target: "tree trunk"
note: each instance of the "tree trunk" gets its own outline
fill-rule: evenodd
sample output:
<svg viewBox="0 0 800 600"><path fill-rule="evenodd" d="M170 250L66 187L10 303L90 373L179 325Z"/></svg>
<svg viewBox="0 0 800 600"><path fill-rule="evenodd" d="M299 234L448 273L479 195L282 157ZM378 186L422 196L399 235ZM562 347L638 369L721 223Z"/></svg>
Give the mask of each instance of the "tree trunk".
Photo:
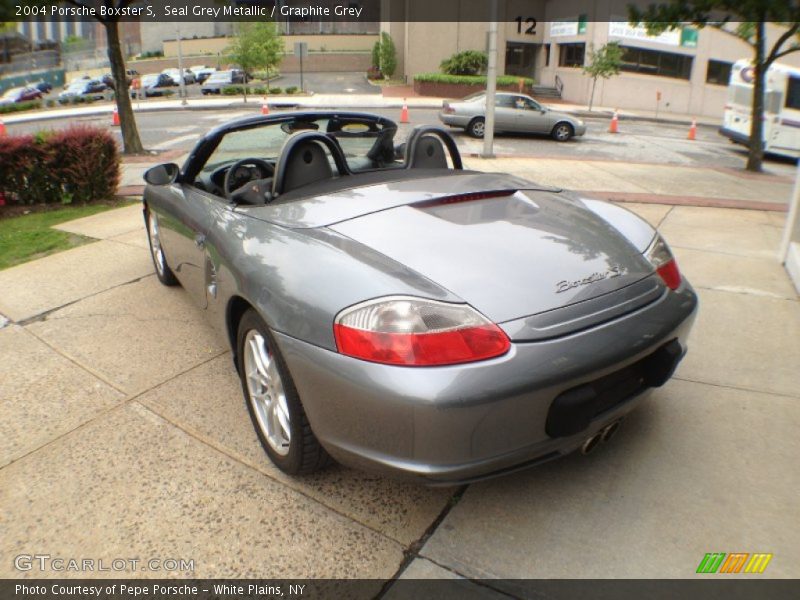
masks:
<svg viewBox="0 0 800 600"><path fill-rule="evenodd" d="M125 65L120 43L118 21L108 21L103 23L106 32L108 48L108 55L115 86L115 99L119 115L123 144L123 154L142 154L144 150L139 134L132 108L131 100L129 95Z"/></svg>
<svg viewBox="0 0 800 600"><path fill-rule="evenodd" d="M597 77L595 77L597 76L593 77L593 82L590 96L590 100L588 108L589 112L593 111L592 110L593 104L593 99L595 92Z"/></svg>
<svg viewBox="0 0 800 600"><path fill-rule="evenodd" d="M764 150L763 136L764 130L764 96L766 73L765 64L765 23L761 19L756 25L756 47L754 71L754 82L751 118L751 128L749 144L749 151L746 169L750 171L761 172Z"/></svg>

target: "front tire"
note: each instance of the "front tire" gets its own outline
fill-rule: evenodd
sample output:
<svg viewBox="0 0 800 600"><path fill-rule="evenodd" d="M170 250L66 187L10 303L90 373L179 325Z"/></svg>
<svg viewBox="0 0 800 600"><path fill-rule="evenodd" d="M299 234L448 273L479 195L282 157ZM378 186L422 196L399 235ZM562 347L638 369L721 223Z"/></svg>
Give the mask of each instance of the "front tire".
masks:
<svg viewBox="0 0 800 600"><path fill-rule="evenodd" d="M556 124L551 133L552 137L557 141L561 142L565 142L569 140L573 137L574 133L574 129L570 124L565 122L561 122Z"/></svg>
<svg viewBox="0 0 800 600"><path fill-rule="evenodd" d="M483 117L478 117L469 122L467 128L467 132L471 137L478 138L483 138L485 134L485 121Z"/></svg>
<svg viewBox="0 0 800 600"><path fill-rule="evenodd" d="M151 256L153 261L157 277L162 284L166 286L176 286L179 282L168 265L161 242L160 230L156 214L148 209L147 212L147 230Z"/></svg>
<svg viewBox="0 0 800 600"><path fill-rule="evenodd" d="M320 470L332 461L314 435L289 372L271 333L261 317L250 308L244 314L240 322L237 336L238 368L244 396L250 416L259 439L271 461L282 471L290 475L307 474Z"/></svg>

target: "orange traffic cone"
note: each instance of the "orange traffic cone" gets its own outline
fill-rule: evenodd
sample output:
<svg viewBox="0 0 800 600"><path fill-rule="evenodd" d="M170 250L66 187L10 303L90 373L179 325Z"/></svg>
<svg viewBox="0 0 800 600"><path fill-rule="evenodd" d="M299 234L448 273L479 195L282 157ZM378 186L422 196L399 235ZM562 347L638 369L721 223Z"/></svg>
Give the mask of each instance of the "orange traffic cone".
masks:
<svg viewBox="0 0 800 600"><path fill-rule="evenodd" d="M402 124L406 124L410 122L409 119L409 113L406 99L404 97L404 103L401 110L400 123Z"/></svg>
<svg viewBox="0 0 800 600"><path fill-rule="evenodd" d="M0 136L3 136L7 134L6 126L5 125L1 118L0 121Z"/></svg>
<svg viewBox="0 0 800 600"><path fill-rule="evenodd" d="M618 133L618 111L615 110L613 116L611 120L610 125L608 132L610 133L614 133L614 134Z"/></svg>
<svg viewBox="0 0 800 600"><path fill-rule="evenodd" d="M693 119L691 124L687 138L687 139L692 141L696 140L697 128L697 126L696 119Z"/></svg>
<svg viewBox="0 0 800 600"><path fill-rule="evenodd" d="M120 119L119 115L118 108L115 107L113 110L112 121L112 126L120 126Z"/></svg>
<svg viewBox="0 0 800 600"><path fill-rule="evenodd" d="M269 115L269 109L266 96L262 98L261 113L263 115Z"/></svg>

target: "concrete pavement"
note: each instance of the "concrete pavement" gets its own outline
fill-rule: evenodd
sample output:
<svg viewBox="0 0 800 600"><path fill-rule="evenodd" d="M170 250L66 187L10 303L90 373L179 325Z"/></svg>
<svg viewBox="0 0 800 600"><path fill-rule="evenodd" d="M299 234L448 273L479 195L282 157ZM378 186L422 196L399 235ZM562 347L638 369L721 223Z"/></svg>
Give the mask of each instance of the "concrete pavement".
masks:
<svg viewBox="0 0 800 600"><path fill-rule="evenodd" d="M800 411L800 301L775 257L785 214L778 212L630 203L626 205L661 229L702 299L687 358L672 381L654 393L626 422L615 439L587 457L573 456L523 473L457 490L421 488L338 467L311 477L290 479L270 466L252 431L225 343L181 289L162 288L153 276L139 207L123 208L59 226L100 241L0 272L0 311L13 321L0 332L0 476L0 577L65 575L14 571L12 558L21 552L110 559L121 557L194 559L194 567L171 575L205 577L355 577L375 579L375 592L404 565L403 577L529 578L534 577L692 577L705 552L770 552L775 555L762 577L800 577L800 506L797 502ZM703 195L735 195L752 202L755 193L738 179L726 183L721 179L698 186ZM554 174L559 165L509 162L506 167L524 176ZM646 179L641 172L633 185L662 193L672 172ZM497 581L489 584L513 595L521 582ZM495 597L491 587L465 587L475 597ZM135 576L159 576L165 573L134 571Z"/></svg>

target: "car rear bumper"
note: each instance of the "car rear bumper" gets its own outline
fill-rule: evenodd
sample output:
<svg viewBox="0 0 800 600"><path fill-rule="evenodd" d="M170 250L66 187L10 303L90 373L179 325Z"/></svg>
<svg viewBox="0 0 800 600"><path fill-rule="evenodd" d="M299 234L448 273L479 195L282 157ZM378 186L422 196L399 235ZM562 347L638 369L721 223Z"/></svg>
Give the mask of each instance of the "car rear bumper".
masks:
<svg viewBox="0 0 800 600"><path fill-rule="evenodd" d="M429 368L404 368L359 361L281 334L276 336L317 438L335 459L352 466L418 479L433 485L449 485L477 480L522 469L578 450L582 443L628 413L651 387L667 379L687 349L686 341L696 312L697 298L687 282L677 291L668 293L649 305L613 321L560 338L527 343L513 343L510 352L497 359L457 366ZM671 349L670 358L651 358L668 345Z"/></svg>
<svg viewBox="0 0 800 600"><path fill-rule="evenodd" d="M719 127L719 133L724 136L736 143L745 145L749 145L749 136L733 130L723 127Z"/></svg>
<svg viewBox="0 0 800 600"><path fill-rule="evenodd" d="M440 121L448 126L465 128L469 123L470 117L462 115L454 114L449 114L441 112L440 111L439 116Z"/></svg>

